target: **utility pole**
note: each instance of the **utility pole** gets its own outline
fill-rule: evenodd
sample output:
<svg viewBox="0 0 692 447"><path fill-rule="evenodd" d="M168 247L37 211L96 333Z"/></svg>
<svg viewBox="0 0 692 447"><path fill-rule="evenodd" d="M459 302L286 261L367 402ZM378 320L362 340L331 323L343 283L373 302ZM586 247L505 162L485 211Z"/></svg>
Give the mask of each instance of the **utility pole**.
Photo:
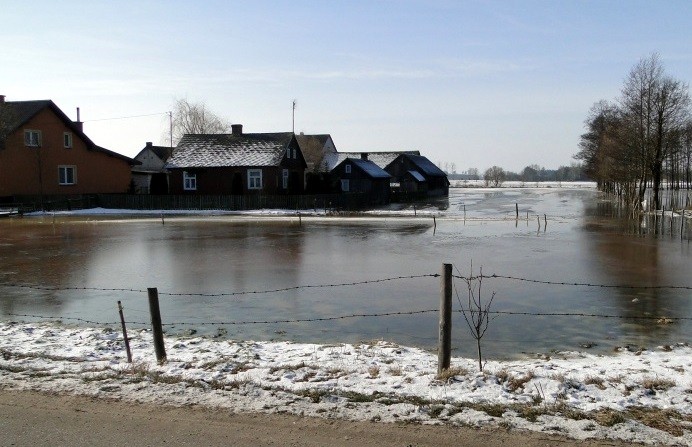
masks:
<svg viewBox="0 0 692 447"><path fill-rule="evenodd" d="M173 124L172 111L170 111L168 112L169 118L169 124L170 142L170 147L173 148Z"/></svg>
<svg viewBox="0 0 692 447"><path fill-rule="evenodd" d="M295 133L295 113L297 102L297 101L295 98L292 103L292 132Z"/></svg>

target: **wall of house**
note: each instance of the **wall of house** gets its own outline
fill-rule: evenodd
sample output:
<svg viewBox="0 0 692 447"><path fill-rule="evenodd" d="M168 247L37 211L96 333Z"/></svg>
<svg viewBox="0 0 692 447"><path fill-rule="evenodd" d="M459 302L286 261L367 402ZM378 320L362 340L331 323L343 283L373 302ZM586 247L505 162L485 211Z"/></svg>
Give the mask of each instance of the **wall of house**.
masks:
<svg viewBox="0 0 692 447"><path fill-rule="evenodd" d="M423 172L412 162L405 156L399 156L393 162L386 166L385 170L395 179L403 185L407 176L408 171L413 170L418 172L425 177L427 185L418 185L418 190L427 192L430 196L448 195L449 191L447 178L443 176L438 177L428 176Z"/></svg>
<svg viewBox="0 0 692 447"><path fill-rule="evenodd" d="M64 132L73 132L49 108L45 108L20 128L8 136L4 150L0 150L0 196L35 195L59 195L105 193L125 193L129 188L131 175L129 163L125 160L107 155L101 152L88 150L84 141L73 133L72 138L72 148L64 148L63 138ZM76 181L74 185L59 185L59 166L75 166ZM26 147L24 141L24 129L41 130L41 147Z"/></svg>
<svg viewBox="0 0 692 447"><path fill-rule="evenodd" d="M134 167L134 170L145 171L161 171L166 163L160 159L153 150L149 149L144 149L134 158L142 164Z"/></svg>
<svg viewBox="0 0 692 447"><path fill-rule="evenodd" d="M210 194L215 195L219 194L238 195L255 194L276 195L292 193L297 194L304 192L303 183L303 169L289 169L289 189L283 189L283 167L229 167L209 168L171 169L170 179L170 194ZM248 169L262 169L262 189L248 189ZM184 171L196 174L197 189L193 191L184 189L183 176ZM235 180L240 176L240 181Z"/></svg>
<svg viewBox="0 0 692 447"><path fill-rule="evenodd" d="M341 192L341 179L349 179L349 193L363 193L368 194L368 203L375 205L386 204L390 202L390 178L377 178L373 179L354 164L344 161L332 171L332 192ZM351 164L351 172L347 173L344 166Z"/></svg>

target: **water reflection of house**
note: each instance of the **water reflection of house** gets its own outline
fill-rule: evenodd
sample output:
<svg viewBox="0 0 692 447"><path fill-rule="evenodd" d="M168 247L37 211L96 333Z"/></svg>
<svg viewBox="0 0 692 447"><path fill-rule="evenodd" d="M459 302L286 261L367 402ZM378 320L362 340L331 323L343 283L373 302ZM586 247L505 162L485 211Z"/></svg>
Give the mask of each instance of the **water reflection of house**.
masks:
<svg viewBox="0 0 692 447"><path fill-rule="evenodd" d="M151 142L147 142L145 147L134 157L134 160L141 163L132 167L132 179L135 193L144 194L168 194L168 172L165 168L165 164L172 154L173 148L165 146L154 146Z"/></svg>
<svg viewBox="0 0 692 447"><path fill-rule="evenodd" d="M130 185L132 159L128 157L98 146L87 137L78 116L74 122L51 100L22 101L5 101L5 96L0 95L0 197L17 200L19 196L32 196L57 195L61 196L102 193L125 193Z"/></svg>
<svg viewBox="0 0 692 447"><path fill-rule="evenodd" d="M389 174L367 158L367 154L362 154L362 158L346 158L331 171L333 186L335 190L345 193L362 193L367 194L369 204L374 205L388 204L390 201L390 181L391 175Z"/></svg>
<svg viewBox="0 0 692 447"><path fill-rule="evenodd" d="M304 177L306 163L294 133L243 133L242 125L234 124L231 134L185 134L174 150L165 167L170 172L169 181L169 191L174 194L230 194L235 195L258 194L272 195L277 194L298 194L304 192Z"/></svg>

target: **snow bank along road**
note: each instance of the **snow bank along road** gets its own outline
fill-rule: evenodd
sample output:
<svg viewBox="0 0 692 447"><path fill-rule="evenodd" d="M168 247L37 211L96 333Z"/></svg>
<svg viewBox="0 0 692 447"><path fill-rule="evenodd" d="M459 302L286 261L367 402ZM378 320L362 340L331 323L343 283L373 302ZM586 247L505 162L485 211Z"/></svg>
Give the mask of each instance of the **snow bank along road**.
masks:
<svg viewBox="0 0 692 447"><path fill-rule="evenodd" d="M4 392L27 390L94 397L150 405L193 406L211 409L216 413L258 413L314 416L329 420L380 422L372 427L393 427L393 421L414 427L425 425L467 426L511 430L526 430L581 439L614 439L627 442L692 446L692 349L683 344L633 352L625 348L609 357L580 353L562 353L515 361L489 361L479 373L473 359L452 359L452 369L442 377L436 377L436 356L422 350L383 342L355 345L328 345L218 340L202 338L166 338L168 361L162 365L155 364L150 333L143 331L133 336L134 363L126 363L121 333L109 328L73 328L45 324L0 322L0 387Z"/></svg>

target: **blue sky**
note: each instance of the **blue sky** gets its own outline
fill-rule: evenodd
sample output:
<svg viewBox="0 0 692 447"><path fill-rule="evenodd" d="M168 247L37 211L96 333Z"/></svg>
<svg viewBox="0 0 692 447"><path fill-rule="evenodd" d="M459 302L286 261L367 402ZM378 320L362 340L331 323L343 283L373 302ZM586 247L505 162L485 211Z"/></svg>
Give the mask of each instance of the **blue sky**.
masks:
<svg viewBox="0 0 692 447"><path fill-rule="evenodd" d="M10 100L52 99L73 119L79 106L86 132L97 144L133 157L149 141L162 144L167 135L167 115L177 97L204 103L213 111L250 132L291 131L291 100L297 99L296 132L331 134L339 151L419 150L435 163L455 163L457 171L498 165L516 172L533 163L550 168L571 164L589 107L600 99L615 99L629 70L642 58L658 51L668 74L689 83L692 78L692 1L391 1L121 1L114 2L32 1L7 3L0 12L0 92ZM150 114L156 115L117 120L103 119Z"/></svg>

